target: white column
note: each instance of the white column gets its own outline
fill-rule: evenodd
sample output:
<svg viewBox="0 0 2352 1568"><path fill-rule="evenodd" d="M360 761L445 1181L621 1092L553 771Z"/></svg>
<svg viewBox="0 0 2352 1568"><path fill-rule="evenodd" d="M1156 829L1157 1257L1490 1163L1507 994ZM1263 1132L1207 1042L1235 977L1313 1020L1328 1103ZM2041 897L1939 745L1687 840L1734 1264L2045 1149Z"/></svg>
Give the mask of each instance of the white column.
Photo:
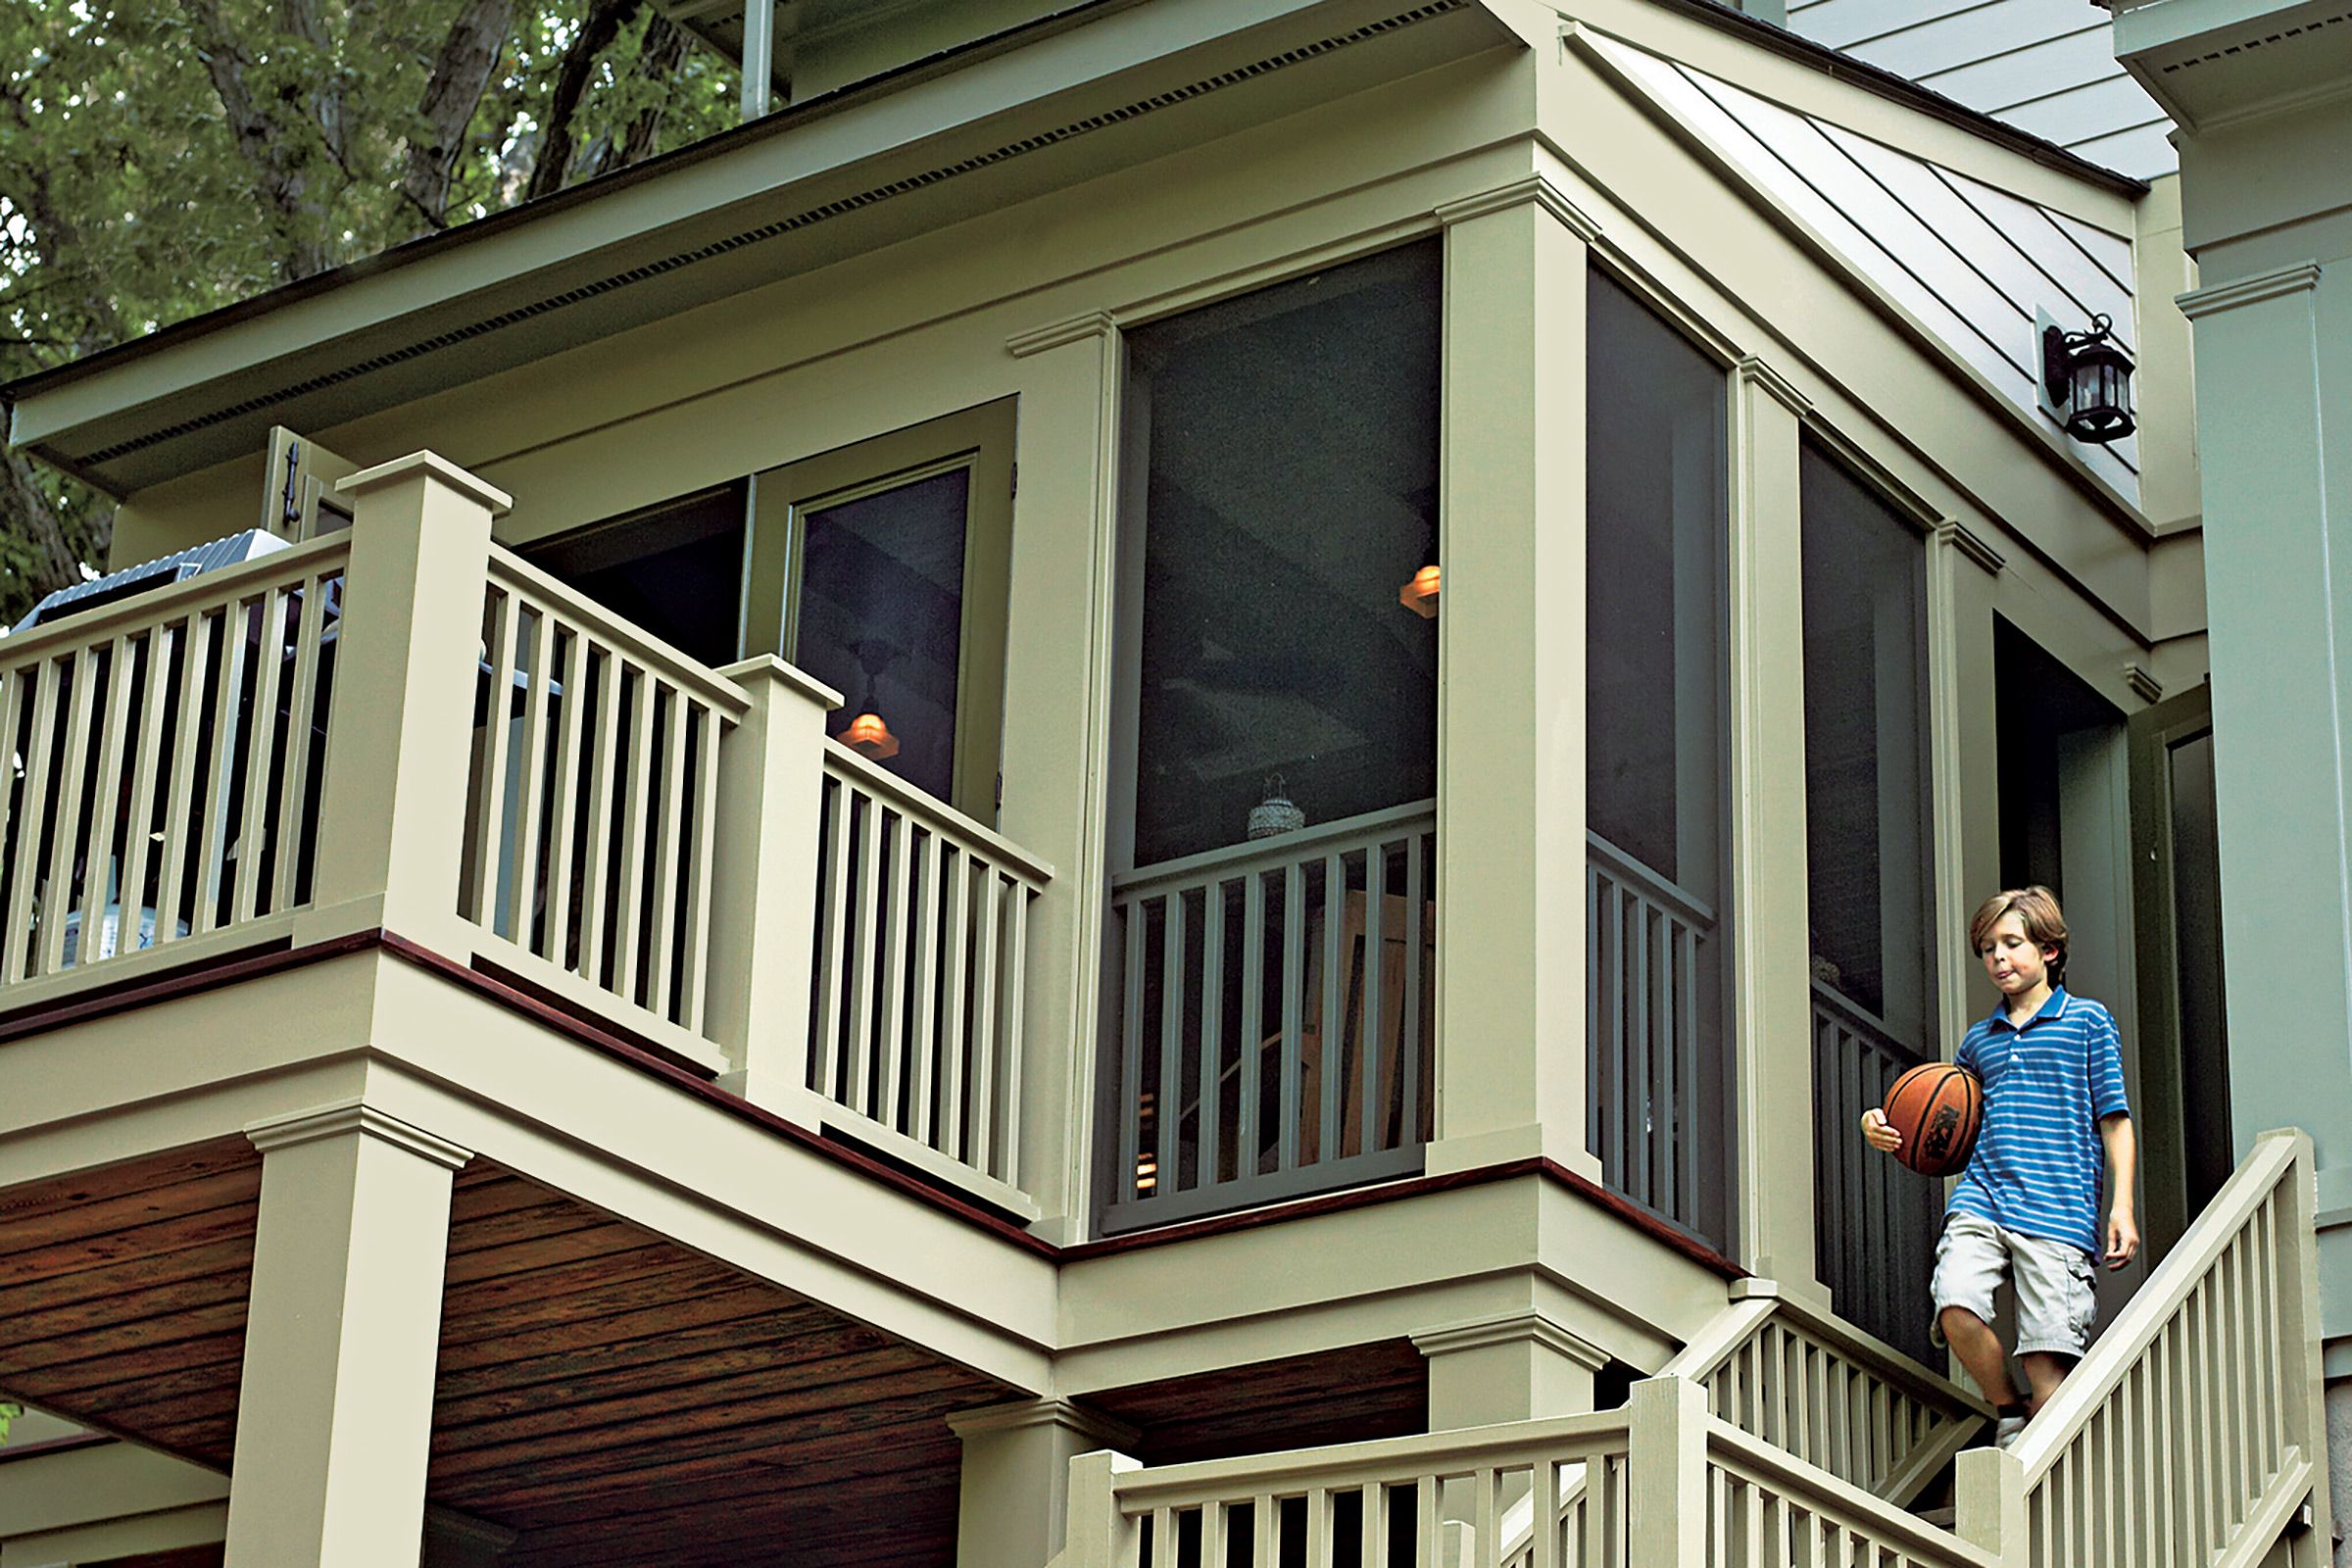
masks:
<svg viewBox="0 0 2352 1568"><path fill-rule="evenodd" d="M332 701L333 739L322 783L316 902L320 911L374 906L372 922L428 945L458 923L457 906L491 522L510 507L509 497L430 453L420 452L349 476L336 489L355 505Z"/></svg>
<svg viewBox="0 0 2352 1568"><path fill-rule="evenodd" d="M1585 1412L1594 1408L1594 1378L1610 1359L1606 1353L1538 1311L1507 1314L1417 1333L1411 1338L1428 1364L1429 1428L1434 1432Z"/></svg>
<svg viewBox="0 0 2352 1568"><path fill-rule="evenodd" d="M1534 176L1441 209L1446 244L1440 642L1438 1116L1431 1170L1464 1169L1541 1153L1596 1180L1600 1170L1587 1144L1585 979L1586 664L1586 246L1597 228L1544 176Z"/></svg>
<svg viewBox="0 0 2352 1568"><path fill-rule="evenodd" d="M770 1110L790 1115L807 1100L809 990L806 976L814 952L819 815L822 808L824 724L841 696L771 654L743 662L721 671L745 689L752 705L721 744L715 805L718 821L728 825L712 869L710 924L710 1026L731 1066L719 1085Z"/></svg>
<svg viewBox="0 0 2352 1568"><path fill-rule="evenodd" d="M1814 1113L1806 830L1799 432L1810 400L1761 361L1751 357L1738 363L1734 403L1735 471L1730 549L1732 839L1732 1031L1737 1066L1737 1234L1743 1262L1791 1296L1827 1308L1828 1293L1818 1284L1815 1243Z"/></svg>
<svg viewBox="0 0 2352 1568"><path fill-rule="evenodd" d="M1084 1453L1133 1447L1136 1432L1064 1398L1050 1397L983 1408L949 1417L962 1447L956 1568L1041 1568L1062 1550L1069 1514L1071 1460Z"/></svg>
<svg viewBox="0 0 2352 1568"><path fill-rule="evenodd" d="M468 1152L356 1102L257 1124L246 1131L263 1157L263 1176L227 1523L226 1568L416 1568L423 1543L425 1477L453 1179Z"/></svg>

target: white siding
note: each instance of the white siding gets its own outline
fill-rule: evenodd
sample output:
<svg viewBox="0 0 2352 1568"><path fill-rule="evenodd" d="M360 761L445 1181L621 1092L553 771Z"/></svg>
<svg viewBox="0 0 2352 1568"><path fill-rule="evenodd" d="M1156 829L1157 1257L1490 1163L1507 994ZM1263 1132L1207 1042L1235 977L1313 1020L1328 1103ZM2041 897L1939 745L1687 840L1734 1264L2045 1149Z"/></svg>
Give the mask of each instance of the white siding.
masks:
<svg viewBox="0 0 2352 1568"><path fill-rule="evenodd" d="M2109 19L2085 0L1788 0L1790 30L1894 73L2106 167L2148 179L2172 172L2177 164L2163 114L2115 60Z"/></svg>
<svg viewBox="0 0 2352 1568"><path fill-rule="evenodd" d="M1944 167L1766 100L1716 77L1610 39L1601 44L1670 116L1699 135L1759 190L1804 223L1851 269L1878 286L1958 360L1976 370L2029 420L2056 428L2036 405L2036 310L2072 325L2105 313L2128 350L2134 336L2132 242ZM2087 465L2130 500L2138 494L2135 439L2074 448ZM1825 4L1860 4L1862 0L1821 0Z"/></svg>

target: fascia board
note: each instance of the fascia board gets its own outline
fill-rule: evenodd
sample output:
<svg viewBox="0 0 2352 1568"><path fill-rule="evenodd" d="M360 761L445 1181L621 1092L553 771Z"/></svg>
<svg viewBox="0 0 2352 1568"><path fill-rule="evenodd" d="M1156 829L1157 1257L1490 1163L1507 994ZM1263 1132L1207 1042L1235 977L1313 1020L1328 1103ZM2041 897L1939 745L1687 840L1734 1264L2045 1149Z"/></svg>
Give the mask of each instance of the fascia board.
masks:
<svg viewBox="0 0 2352 1568"><path fill-rule="evenodd" d="M329 353L357 355L392 340L431 335L483 313L718 239L807 198L822 202L972 149L962 143L1002 144L1066 120L1079 102L1137 92L1141 76L1172 85L1200 65L1193 57L1264 29L1302 40L1306 29L1344 28L1405 8L1390 0L1185 0L1176 4L1131 7L921 82L854 102L805 123L583 200L565 202L478 237L458 230L420 242L415 259L391 252L348 280L74 376L30 378L12 391L11 441L68 465L95 447L74 432L257 376L262 368Z"/></svg>

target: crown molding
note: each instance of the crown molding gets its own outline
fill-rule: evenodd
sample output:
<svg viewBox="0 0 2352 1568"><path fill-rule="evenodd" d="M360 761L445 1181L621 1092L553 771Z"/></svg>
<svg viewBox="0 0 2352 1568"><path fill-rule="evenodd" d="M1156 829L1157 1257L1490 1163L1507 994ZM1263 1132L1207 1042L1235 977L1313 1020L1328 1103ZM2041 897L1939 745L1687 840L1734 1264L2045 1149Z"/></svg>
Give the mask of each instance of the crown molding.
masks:
<svg viewBox="0 0 2352 1568"><path fill-rule="evenodd" d="M1546 176L1539 172L1458 200L1440 204L1432 211L1442 225L1450 227L1459 222L1531 204L1536 205L1588 244L1601 234L1601 225L1580 208Z"/></svg>
<svg viewBox="0 0 2352 1568"><path fill-rule="evenodd" d="M1937 543L1953 549L1990 574L1997 575L2005 567L2005 557L1988 542L1958 519L1946 518L1935 527L1934 535Z"/></svg>
<svg viewBox="0 0 2352 1568"><path fill-rule="evenodd" d="M1529 1311L1496 1316L1416 1333L1410 1337L1416 1348L1427 1358L1455 1352L1530 1343L1535 1343L1565 1356L1592 1371L1601 1370L1611 1359L1607 1352L1570 1332L1540 1312Z"/></svg>
<svg viewBox="0 0 2352 1568"><path fill-rule="evenodd" d="M976 1436L1046 1426L1061 1427L1112 1449L1132 1449L1140 1440L1139 1430L1062 1396L1050 1396L979 1408L948 1415L947 1422L957 1439L967 1441Z"/></svg>
<svg viewBox="0 0 2352 1568"><path fill-rule="evenodd" d="M1112 335L1117 331L1117 323L1108 313L1097 310L1011 335L1005 341L1006 350L1015 358L1026 358L1066 344Z"/></svg>
<svg viewBox="0 0 2352 1568"><path fill-rule="evenodd" d="M2175 302L2183 315L2192 320L2283 296L2315 290L2323 270L2317 263L2306 263L2186 292L2177 296Z"/></svg>
<svg viewBox="0 0 2352 1568"><path fill-rule="evenodd" d="M2145 666L2136 662L2127 662L2123 667L2123 680L2128 689L2144 702L2152 705L2163 699L2164 687Z"/></svg>
<svg viewBox="0 0 2352 1568"><path fill-rule="evenodd" d="M1735 372L1743 384L1752 385L1767 393L1801 420L1812 412L1815 404L1787 378L1760 358L1750 355L1740 358L1735 364Z"/></svg>
<svg viewBox="0 0 2352 1568"><path fill-rule="evenodd" d="M354 1099L321 1107L263 1119L246 1125L242 1131L257 1151L265 1154L278 1150L357 1132L377 1139L456 1171L473 1158L473 1152Z"/></svg>

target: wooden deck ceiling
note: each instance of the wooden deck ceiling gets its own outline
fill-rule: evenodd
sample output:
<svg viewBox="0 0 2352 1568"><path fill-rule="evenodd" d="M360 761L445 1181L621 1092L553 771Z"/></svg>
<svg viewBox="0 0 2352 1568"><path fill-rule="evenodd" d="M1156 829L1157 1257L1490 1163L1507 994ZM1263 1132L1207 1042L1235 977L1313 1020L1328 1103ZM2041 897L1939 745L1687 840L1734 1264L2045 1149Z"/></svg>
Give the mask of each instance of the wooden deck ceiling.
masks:
<svg viewBox="0 0 2352 1568"><path fill-rule="evenodd" d="M592 1560L607 1568L661 1564L950 1564L954 1559L959 1450L944 1417L1014 1396L991 1380L492 1166L462 1171L455 1193L428 1488L430 1501L519 1533L501 1562L521 1568ZM0 1392L223 1471L233 1450L260 1174L260 1159L241 1139L0 1195Z"/></svg>

